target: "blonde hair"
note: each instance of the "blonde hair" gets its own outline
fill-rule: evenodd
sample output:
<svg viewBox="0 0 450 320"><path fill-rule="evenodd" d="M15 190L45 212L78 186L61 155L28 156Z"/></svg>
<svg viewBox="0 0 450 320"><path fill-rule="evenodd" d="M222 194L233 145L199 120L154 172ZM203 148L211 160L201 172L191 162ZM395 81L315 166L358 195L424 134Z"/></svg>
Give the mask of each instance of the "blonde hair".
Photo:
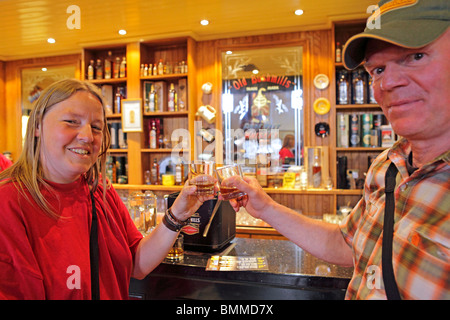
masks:
<svg viewBox="0 0 450 320"><path fill-rule="evenodd" d="M100 90L93 84L73 79L64 79L52 84L44 90L36 101L29 117L22 153L16 163L0 173L0 185L4 184L8 182L13 182L20 193L21 193L30 201L26 194L25 189L27 190L33 199L42 210L51 216L56 218L60 216L50 207L48 202L42 194L40 189L42 186L48 189L51 189L50 185L46 183L43 177L42 165L40 160L41 142L41 136L36 137L36 128L42 128L43 123L43 119L47 111L55 105L69 98L77 92L82 91L88 92L98 99L102 103L103 109L103 122L102 143L97 161L85 174L86 179L90 189L93 193L99 185L99 178L101 174L105 191L110 185L106 180L106 161L107 151L110 145L110 135L107 124L105 112L105 107Z"/></svg>

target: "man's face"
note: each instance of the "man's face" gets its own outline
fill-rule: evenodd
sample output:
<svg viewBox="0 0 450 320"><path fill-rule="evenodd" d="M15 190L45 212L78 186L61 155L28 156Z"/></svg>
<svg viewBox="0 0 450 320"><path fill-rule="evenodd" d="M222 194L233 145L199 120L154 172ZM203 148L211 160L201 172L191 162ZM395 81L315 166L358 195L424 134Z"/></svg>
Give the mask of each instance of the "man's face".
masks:
<svg viewBox="0 0 450 320"><path fill-rule="evenodd" d="M442 36L429 45L419 49L407 49L386 42L375 40L369 40L366 51L366 69L373 78L373 87L375 97L396 133L410 140L426 140L435 138L450 130L450 28Z"/></svg>

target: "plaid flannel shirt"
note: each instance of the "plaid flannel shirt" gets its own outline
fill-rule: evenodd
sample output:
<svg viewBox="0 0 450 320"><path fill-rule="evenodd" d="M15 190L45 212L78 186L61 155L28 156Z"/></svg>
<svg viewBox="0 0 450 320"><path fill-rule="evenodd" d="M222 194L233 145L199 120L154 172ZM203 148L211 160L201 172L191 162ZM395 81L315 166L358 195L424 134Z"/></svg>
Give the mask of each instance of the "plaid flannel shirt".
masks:
<svg viewBox="0 0 450 320"><path fill-rule="evenodd" d="M382 254L382 235L385 203L384 178L391 161L395 163L399 171L396 178L393 248L393 267L396 280L402 299L450 299L450 151L446 152L429 163L409 174L407 168L407 159L410 152L410 143L402 138L392 148L381 153L373 163L367 174L363 197L349 215L340 224L341 231L346 242L353 248L354 273L347 290L346 299L386 299L382 274L381 260Z"/></svg>

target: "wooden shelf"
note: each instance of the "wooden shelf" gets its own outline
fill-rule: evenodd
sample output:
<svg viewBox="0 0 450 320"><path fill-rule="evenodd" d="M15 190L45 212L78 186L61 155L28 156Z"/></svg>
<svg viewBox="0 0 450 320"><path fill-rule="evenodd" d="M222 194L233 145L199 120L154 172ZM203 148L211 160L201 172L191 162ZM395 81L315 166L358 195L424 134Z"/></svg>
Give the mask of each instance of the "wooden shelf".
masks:
<svg viewBox="0 0 450 320"><path fill-rule="evenodd" d="M177 73L173 74L165 74L161 75L145 76L140 77L141 80L162 80L175 79L184 78L188 76L188 74L186 73Z"/></svg>
<svg viewBox="0 0 450 320"><path fill-rule="evenodd" d="M322 189L312 189L302 190L298 189L270 188L263 188L264 191L269 194L278 194L317 195L362 195L363 191L362 189L334 189L330 190ZM113 184L114 188L118 189L127 190L144 190L167 191L178 191L182 189L182 186L174 186L152 185L142 185L120 184Z"/></svg>
<svg viewBox="0 0 450 320"><path fill-rule="evenodd" d="M359 110L366 109L381 109L379 105L377 104L352 104L342 105L336 104L336 110L355 109Z"/></svg>
<svg viewBox="0 0 450 320"><path fill-rule="evenodd" d="M125 83L127 82L127 78L125 77L121 78L117 78L105 79L101 79L87 80L90 82L94 84L112 84L121 83Z"/></svg>
<svg viewBox="0 0 450 320"><path fill-rule="evenodd" d="M385 147L347 147L349 148L342 147L338 147L337 146L336 151L347 152L381 152L388 148Z"/></svg>
<svg viewBox="0 0 450 320"><path fill-rule="evenodd" d="M187 149L177 149L179 150L168 148L151 149L149 148L143 148L142 147L141 152L152 153L171 153L172 151L181 152L189 152L189 150Z"/></svg>
<svg viewBox="0 0 450 320"><path fill-rule="evenodd" d="M144 112L143 114L144 116L159 117L173 117L184 116L188 116L189 112L187 111L164 111L160 112Z"/></svg>

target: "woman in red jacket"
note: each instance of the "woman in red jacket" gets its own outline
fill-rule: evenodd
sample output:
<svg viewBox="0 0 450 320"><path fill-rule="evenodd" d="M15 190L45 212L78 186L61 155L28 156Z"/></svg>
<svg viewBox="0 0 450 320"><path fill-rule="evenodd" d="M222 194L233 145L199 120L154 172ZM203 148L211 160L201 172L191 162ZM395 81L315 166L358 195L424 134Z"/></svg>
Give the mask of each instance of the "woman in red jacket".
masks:
<svg viewBox="0 0 450 320"><path fill-rule="evenodd" d="M0 174L0 204L2 222L0 226L0 299L90 299L99 293L101 299L127 299L130 277L143 278L163 260L175 240L184 221L188 219L207 198L195 196L195 186L185 186L161 224L144 239L135 226L125 206L114 189L106 179L105 168L106 152L110 144L103 101L97 88L92 84L75 80L63 80L53 84L43 91L30 115L23 151L17 162ZM91 240L91 227L96 224L98 235ZM95 281L96 262L98 261L98 281ZM89 252L98 252L98 259L91 260L95 255ZM96 282L99 289L93 292ZM91 245L98 244L98 249Z"/></svg>

